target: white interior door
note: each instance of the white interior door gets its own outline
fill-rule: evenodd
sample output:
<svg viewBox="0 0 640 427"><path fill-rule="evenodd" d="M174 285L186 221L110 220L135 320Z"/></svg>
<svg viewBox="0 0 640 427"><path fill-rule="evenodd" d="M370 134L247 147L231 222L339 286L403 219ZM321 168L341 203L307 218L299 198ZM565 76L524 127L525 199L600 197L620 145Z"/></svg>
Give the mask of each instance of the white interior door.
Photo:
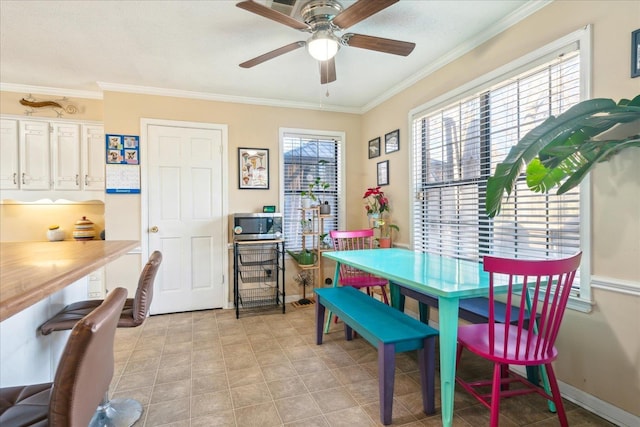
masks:
<svg viewBox="0 0 640 427"><path fill-rule="evenodd" d="M224 193L226 182L225 166L223 160L223 145L226 141L226 128L198 128L147 124L148 190L148 253L159 249L163 255L163 263L155 283L151 314L178 312L223 307L225 299L226 253L226 231Z"/></svg>

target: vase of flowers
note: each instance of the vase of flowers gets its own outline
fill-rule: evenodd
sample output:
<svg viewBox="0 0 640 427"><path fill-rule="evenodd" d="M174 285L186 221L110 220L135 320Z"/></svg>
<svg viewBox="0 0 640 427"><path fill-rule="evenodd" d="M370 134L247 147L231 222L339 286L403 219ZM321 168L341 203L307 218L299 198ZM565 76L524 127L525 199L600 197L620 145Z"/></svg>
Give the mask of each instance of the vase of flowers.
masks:
<svg viewBox="0 0 640 427"><path fill-rule="evenodd" d="M380 218L384 212L389 211L389 202L385 195L383 191L381 191L379 186L372 188L368 188L364 194L363 199L365 199L365 210L367 211L367 215L371 218Z"/></svg>

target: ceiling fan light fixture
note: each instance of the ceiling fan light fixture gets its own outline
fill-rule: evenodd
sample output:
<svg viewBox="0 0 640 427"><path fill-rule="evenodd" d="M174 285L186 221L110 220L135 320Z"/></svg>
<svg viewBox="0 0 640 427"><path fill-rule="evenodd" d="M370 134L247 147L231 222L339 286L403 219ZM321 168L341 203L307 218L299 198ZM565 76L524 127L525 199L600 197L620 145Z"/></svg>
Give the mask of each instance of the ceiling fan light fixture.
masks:
<svg viewBox="0 0 640 427"><path fill-rule="evenodd" d="M311 38L307 42L307 48L310 55L318 61L325 61L334 57L337 53L340 47L340 44L338 40L330 31L324 30L320 30L313 34Z"/></svg>

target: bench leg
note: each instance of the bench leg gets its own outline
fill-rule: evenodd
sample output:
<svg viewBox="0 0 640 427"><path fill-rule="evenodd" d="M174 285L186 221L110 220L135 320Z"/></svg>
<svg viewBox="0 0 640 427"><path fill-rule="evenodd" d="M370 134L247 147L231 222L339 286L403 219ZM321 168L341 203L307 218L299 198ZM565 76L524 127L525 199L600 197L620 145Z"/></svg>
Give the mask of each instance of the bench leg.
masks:
<svg viewBox="0 0 640 427"><path fill-rule="evenodd" d="M392 421L392 415L393 399L395 364L395 344L386 344L380 343L378 346L378 362L379 392L380 416L381 422L385 425L389 425Z"/></svg>
<svg viewBox="0 0 640 427"><path fill-rule="evenodd" d="M435 336L431 336L424 339L423 348L418 350L418 358L420 370L420 374L422 393L423 409L426 414L435 414Z"/></svg>
<svg viewBox="0 0 640 427"><path fill-rule="evenodd" d="M316 345L322 345L325 308L322 304L319 296L317 296L316 307L315 306L316 316Z"/></svg>

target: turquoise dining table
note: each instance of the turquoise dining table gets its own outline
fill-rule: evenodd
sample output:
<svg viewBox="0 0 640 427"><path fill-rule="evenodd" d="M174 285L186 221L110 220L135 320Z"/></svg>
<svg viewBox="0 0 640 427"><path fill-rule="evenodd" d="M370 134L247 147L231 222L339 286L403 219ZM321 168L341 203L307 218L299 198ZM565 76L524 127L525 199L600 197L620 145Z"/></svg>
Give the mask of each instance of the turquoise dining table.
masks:
<svg viewBox="0 0 640 427"><path fill-rule="evenodd" d="M403 249L393 248L344 251L323 252L323 256L336 262L334 286L339 282L339 268L342 263L388 279L391 283L392 305L399 307L400 287L418 294L427 294L438 297L439 306L438 315L440 362L441 400L442 422L444 426L452 426L453 416L459 299L488 295L489 285L489 278L481 263Z"/></svg>

